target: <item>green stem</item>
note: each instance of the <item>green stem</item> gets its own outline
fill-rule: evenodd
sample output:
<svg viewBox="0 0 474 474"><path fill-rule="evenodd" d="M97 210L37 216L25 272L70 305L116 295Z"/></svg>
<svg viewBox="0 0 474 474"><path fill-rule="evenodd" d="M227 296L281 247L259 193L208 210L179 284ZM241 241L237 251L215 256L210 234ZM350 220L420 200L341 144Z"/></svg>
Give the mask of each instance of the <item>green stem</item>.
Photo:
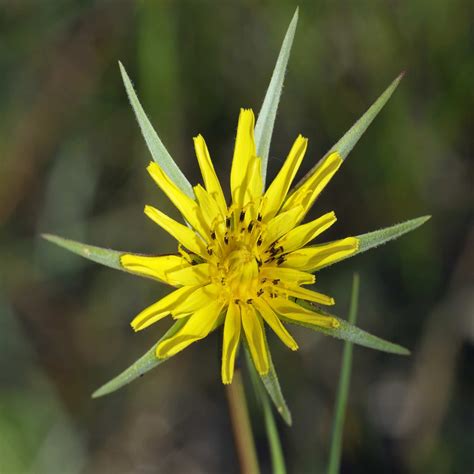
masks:
<svg viewBox="0 0 474 474"><path fill-rule="evenodd" d="M237 452L241 468L243 474L260 474L255 446L248 410L240 369L236 369L234 375L232 384L226 385L226 391L228 400L230 416L232 424Z"/></svg>
<svg viewBox="0 0 474 474"><path fill-rule="evenodd" d="M344 349L336 403L336 412L334 418L328 470L328 474L337 474L339 471L342 446L342 439L347 401L349 388L352 360L352 343L346 341L344 345ZM350 324L355 324L357 315L359 291L359 275L354 273L350 306L348 319Z"/></svg>

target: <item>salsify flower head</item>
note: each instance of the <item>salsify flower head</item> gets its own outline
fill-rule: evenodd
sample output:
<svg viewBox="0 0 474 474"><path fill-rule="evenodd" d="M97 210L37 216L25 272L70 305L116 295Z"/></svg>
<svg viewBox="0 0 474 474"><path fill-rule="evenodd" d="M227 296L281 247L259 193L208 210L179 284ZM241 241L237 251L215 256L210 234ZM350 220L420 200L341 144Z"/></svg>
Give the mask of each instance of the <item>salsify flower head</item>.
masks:
<svg viewBox="0 0 474 474"><path fill-rule="evenodd" d="M161 341L156 348L157 358L169 358L207 335L217 327L223 325L222 367L221 372L223 384L232 383L236 355L241 341L245 339L257 371L262 375L268 373L270 365L265 330L266 325L293 351L299 347L285 326L285 322L307 323L325 328L337 328L340 324L337 318L306 309L295 302L295 298L323 305L333 305L335 299L305 287L315 283L314 271L353 254L358 248L358 238L352 237L310 247L306 246L337 221L333 211L306 223L302 222L318 196L341 165L342 159L337 152L330 153L302 185L290 192L291 185L305 154L308 140L300 135L294 143L281 169L266 191L262 184L261 159L257 156L254 135L254 115L251 109L242 109L239 118L230 179L231 201L228 205L211 160L204 138L200 135L194 138L194 146L204 185L194 186L195 200L180 190L157 163L151 162L147 169L155 182L174 204L188 225L178 222L152 206L145 206L145 215L178 240L177 255L154 256L122 255L121 264L127 270L165 282L177 289L141 312L132 322L133 330L139 331L169 315L176 319L189 318L177 333Z"/></svg>
<svg viewBox="0 0 474 474"><path fill-rule="evenodd" d="M312 241L337 221L333 211L306 223L305 218L316 199L396 89L403 75L399 75L299 184L290 189L306 150L307 140L301 136L296 139L282 167L268 189L264 186L272 133L298 17L298 9L288 28L256 124L252 110L240 110L230 181L230 198L227 202L214 168L205 142L201 135L194 138L195 151L204 182L193 188L174 161L154 129L140 103L124 67L119 63L126 90L141 130L154 161L148 167L148 172L181 213L185 223L178 222L151 206L144 207L146 215L178 240L178 249L175 255L142 255L102 248L48 234L44 238L86 258L115 269L155 279L177 288L142 312L131 322L134 330L139 331L168 316L177 320L151 349L124 371L94 392L93 397L102 396L120 388L207 335L219 326L223 326L222 381L227 384L232 382L236 355L243 342L247 346L255 366L275 406L287 423L291 424L291 415L284 399L266 341L266 329L270 328L290 349L297 350L297 344L286 328L285 323L295 323L334 337L374 349L399 354L409 354L405 348L379 338L321 309L318 305L333 305L334 299L307 287L315 283L314 272L334 263L397 238L417 228L430 218L425 216L357 236L315 245Z"/></svg>

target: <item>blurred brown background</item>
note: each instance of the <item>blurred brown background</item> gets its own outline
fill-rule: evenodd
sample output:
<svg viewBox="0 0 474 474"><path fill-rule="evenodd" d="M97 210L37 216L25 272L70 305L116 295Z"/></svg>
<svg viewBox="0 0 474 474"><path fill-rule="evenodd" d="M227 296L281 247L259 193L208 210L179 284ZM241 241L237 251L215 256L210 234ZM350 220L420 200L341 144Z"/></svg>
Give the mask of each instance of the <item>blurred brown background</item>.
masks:
<svg viewBox="0 0 474 474"><path fill-rule="evenodd" d="M226 186L239 107L246 106L258 111L285 31L297 5L290 1L53 1L1 1L0 6L0 473L237 473L238 469L219 370L217 334L196 345L124 389L101 400L91 400L90 393L142 355L167 328L168 320L136 335L128 325L134 314L163 295L164 286L92 264L39 239L40 232L49 232L106 247L148 253L175 251L174 242L142 215L145 202L172 210L144 171L149 157L122 86L117 61L122 59L161 138L192 183L199 180L191 136L204 134L218 171ZM402 70L408 71L397 92L354 150L313 210L315 215L334 209L340 219L327 238L358 234L429 213L433 220L403 239L326 270L319 275L320 289L336 297L338 314L345 317L352 273L359 270L362 279L359 326L413 350L408 359L356 347L344 442L342 473L471 473L474 467L473 294L473 143L474 10L469 0L393 1L380 2L299 1L300 18L272 144L269 175L274 176L298 132L311 139L303 173L323 155ZM271 337L275 362L295 423L291 429L280 424L289 473L323 472L326 463L342 343L308 331L294 330L302 350L291 354ZM270 471L270 461L259 410L251 403L260 457L265 473Z"/></svg>

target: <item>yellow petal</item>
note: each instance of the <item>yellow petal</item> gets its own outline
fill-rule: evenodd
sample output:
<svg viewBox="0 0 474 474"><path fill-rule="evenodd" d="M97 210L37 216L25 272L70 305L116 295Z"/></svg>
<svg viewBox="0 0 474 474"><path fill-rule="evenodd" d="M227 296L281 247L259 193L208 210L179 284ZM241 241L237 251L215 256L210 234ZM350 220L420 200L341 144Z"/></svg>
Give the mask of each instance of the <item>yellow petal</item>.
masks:
<svg viewBox="0 0 474 474"><path fill-rule="evenodd" d="M244 206L249 203L254 203L261 197L263 190L263 185L261 173L261 159L253 155L250 160L243 184L244 189L245 189L243 202L242 203Z"/></svg>
<svg viewBox="0 0 474 474"><path fill-rule="evenodd" d="M129 272L148 277L154 278L166 283L170 283L167 278L167 273L191 266L180 256L175 255L153 256L147 256L132 254L123 254L120 259L121 265Z"/></svg>
<svg viewBox="0 0 474 474"><path fill-rule="evenodd" d="M315 200L319 195L342 164L343 160L337 152L332 153L320 163L305 182L288 197L283 206L283 211L290 209L297 205L302 205L304 209L303 217L306 214L313 204Z"/></svg>
<svg viewBox="0 0 474 474"><path fill-rule="evenodd" d="M340 326L339 321L334 317L322 315L312 311L310 311L291 301L280 297L270 299L266 301L279 316L291 322L301 322L327 328L336 328Z"/></svg>
<svg viewBox="0 0 474 474"><path fill-rule="evenodd" d="M191 344L206 337L214 327L215 322L218 318L223 306L222 302L214 301L203 307L194 313L180 330L173 336L161 342L156 349L156 356L159 358L167 358L172 356L189 346Z"/></svg>
<svg viewBox="0 0 474 474"><path fill-rule="evenodd" d="M204 139L201 135L194 138L194 143L195 151L201 172L207 192L214 198L222 214L225 214L227 208L225 198L220 183L218 179Z"/></svg>
<svg viewBox="0 0 474 474"><path fill-rule="evenodd" d="M207 234L205 224L200 217L199 208L196 202L181 191L169 178L156 162L152 162L148 165L147 169L151 176L157 184L178 209L186 221L197 231L204 237Z"/></svg>
<svg viewBox="0 0 474 474"><path fill-rule="evenodd" d="M231 191L233 203L241 207L244 205L245 186L243 186L251 158L256 155L256 150L254 136L254 126L255 118L252 110L248 109L241 109L239 117L238 125L230 178Z"/></svg>
<svg viewBox="0 0 474 474"><path fill-rule="evenodd" d="M279 214L270 220L265 230L262 248L264 249L277 240L292 229L300 219L303 208L301 206L297 206L285 212Z"/></svg>
<svg viewBox="0 0 474 474"><path fill-rule="evenodd" d="M307 139L299 135L292 147L288 156L279 172L265 193L262 203L261 214L264 221L276 215L285 199L292 182L298 170L304 156L307 146Z"/></svg>
<svg viewBox="0 0 474 474"><path fill-rule="evenodd" d="M223 342L222 359L221 372L222 382L225 384L230 384L233 378L236 354L239 346L241 329L241 319L239 306L230 302L225 319L223 335Z"/></svg>
<svg viewBox="0 0 474 474"><path fill-rule="evenodd" d="M201 308L218 299L219 297L220 288L213 284L209 284L201 287L193 287L195 291L184 300L180 301L175 307L170 310L172 317L178 319L189 315L196 312Z"/></svg>
<svg viewBox="0 0 474 474"><path fill-rule="evenodd" d="M268 304L264 300L260 298L255 298L252 304L254 304L260 314L266 322L272 329L284 344L292 350L297 350L298 346L296 342L286 329L280 320Z"/></svg>
<svg viewBox="0 0 474 474"><path fill-rule="evenodd" d="M297 268L304 271L313 272L321 268L331 264L355 253L358 249L358 239L353 237L347 238L320 245L304 248L285 255L285 260L282 266L293 268Z"/></svg>
<svg viewBox="0 0 474 474"><path fill-rule="evenodd" d="M284 285L284 291L290 296L325 305L334 305L335 303L334 299L331 297L318 292L296 286Z"/></svg>
<svg viewBox="0 0 474 474"><path fill-rule="evenodd" d="M269 367L268 350L263 326L261 318L256 312L254 308L250 305L241 305L241 313L242 323L247 342L256 368L260 375L264 375L268 373Z"/></svg>
<svg viewBox="0 0 474 474"><path fill-rule="evenodd" d="M278 241L277 246L283 247L283 252L291 252L304 246L330 227L337 221L334 212L329 212L321 217L312 221L297 227L291 230Z"/></svg>
<svg viewBox="0 0 474 474"><path fill-rule="evenodd" d="M168 282L172 285L177 286L191 286L204 285L210 281L209 266L208 262L196 265L190 266L173 272L169 272L167 275Z"/></svg>
<svg viewBox="0 0 474 474"><path fill-rule="evenodd" d="M211 231L215 227L218 222L223 220L226 212L222 213L216 201L201 185L194 186L194 191L197 198L202 215L208 224Z"/></svg>
<svg viewBox="0 0 474 474"><path fill-rule="evenodd" d="M197 288L189 287L183 287L167 295L152 305L148 307L141 312L132 320L131 324L132 328L136 331L142 330L166 316L172 311L172 309L189 298L191 294L195 292Z"/></svg>
<svg viewBox="0 0 474 474"><path fill-rule="evenodd" d="M260 276L262 279L265 278L268 280L273 280L277 279L290 284L300 285L305 284L311 284L315 282L315 276L310 273L305 272L291 268L285 268L280 266L264 265L261 269Z"/></svg>
<svg viewBox="0 0 474 474"><path fill-rule="evenodd" d="M205 258L206 254L206 248L203 242L195 232L186 226L172 219L157 209L151 206L145 206L145 214L157 224L180 242L185 247L191 251Z"/></svg>

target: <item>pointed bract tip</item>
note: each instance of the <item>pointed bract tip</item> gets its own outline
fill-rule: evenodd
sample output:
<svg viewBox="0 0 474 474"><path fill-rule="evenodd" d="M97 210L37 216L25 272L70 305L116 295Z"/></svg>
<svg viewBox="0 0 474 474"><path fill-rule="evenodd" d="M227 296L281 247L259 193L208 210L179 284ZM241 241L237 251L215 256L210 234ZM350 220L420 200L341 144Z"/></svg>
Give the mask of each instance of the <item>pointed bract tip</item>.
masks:
<svg viewBox="0 0 474 474"><path fill-rule="evenodd" d="M92 399L96 399L108 394L109 393L105 390L103 390L103 386L92 393L91 397Z"/></svg>
<svg viewBox="0 0 474 474"><path fill-rule="evenodd" d="M118 63L120 71L122 75L127 75L125 68L122 62L119 59Z"/></svg>

